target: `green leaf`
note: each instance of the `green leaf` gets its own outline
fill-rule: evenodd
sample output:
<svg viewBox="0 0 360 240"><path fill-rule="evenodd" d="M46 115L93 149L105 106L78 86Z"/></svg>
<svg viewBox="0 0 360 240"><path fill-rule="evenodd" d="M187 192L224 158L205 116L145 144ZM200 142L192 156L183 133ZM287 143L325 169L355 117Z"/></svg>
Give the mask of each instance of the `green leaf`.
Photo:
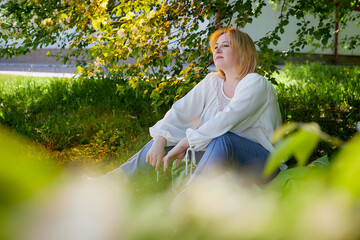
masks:
<svg viewBox="0 0 360 240"><path fill-rule="evenodd" d="M313 152L319 141L319 137L315 134L302 129L297 133L297 136L298 140L297 147L294 152L294 155L297 161L299 167L300 166L304 166L307 162L307 161L311 154Z"/></svg>
<svg viewBox="0 0 360 240"><path fill-rule="evenodd" d="M328 43L328 38L323 38L322 41L321 41L324 46Z"/></svg>
<svg viewBox="0 0 360 240"><path fill-rule="evenodd" d="M168 54L165 59L165 65L169 65L170 64L172 60L172 56L169 54Z"/></svg>
<svg viewBox="0 0 360 240"><path fill-rule="evenodd" d="M265 177L269 177L282 163L286 162L293 152L296 145L296 139L293 135L281 141L276 145L275 149L270 155L267 161L263 174Z"/></svg>
<svg viewBox="0 0 360 240"><path fill-rule="evenodd" d="M116 13L117 16L120 16L122 12L122 8L118 7L120 8L117 8Z"/></svg>
<svg viewBox="0 0 360 240"><path fill-rule="evenodd" d="M360 133L358 133L348 142L347 142L337 155L333 163L331 170L330 178L333 185L341 187L347 190L356 196L360 196L360 151Z"/></svg>
<svg viewBox="0 0 360 240"><path fill-rule="evenodd" d="M273 135L272 139L272 143L276 143L277 142L281 139L286 135L293 131L294 130L298 128L298 123L293 122L289 122L284 124L277 129L276 130Z"/></svg>
<svg viewBox="0 0 360 240"><path fill-rule="evenodd" d="M144 9L145 13L149 13L150 11L150 7L148 6L144 6Z"/></svg>
<svg viewBox="0 0 360 240"><path fill-rule="evenodd" d="M305 125L306 127L301 128L300 130L281 141L276 145L275 150L271 153L266 166L264 170L264 176L268 177L278 168L280 164L285 162L291 155L295 156L298 162L298 166L303 166L307 161L311 153L316 146L319 140L319 136L309 131L310 128Z"/></svg>

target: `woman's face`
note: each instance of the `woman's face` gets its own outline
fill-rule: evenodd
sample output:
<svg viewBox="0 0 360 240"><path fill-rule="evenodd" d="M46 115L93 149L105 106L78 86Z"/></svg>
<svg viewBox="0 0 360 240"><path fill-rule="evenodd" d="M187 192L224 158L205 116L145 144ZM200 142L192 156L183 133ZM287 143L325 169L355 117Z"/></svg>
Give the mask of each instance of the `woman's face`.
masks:
<svg viewBox="0 0 360 240"><path fill-rule="evenodd" d="M213 53L213 60L216 67L221 70L225 71L230 70L234 70L236 69L236 65L237 53L231 48L229 43L227 34L225 33L220 36L215 44L215 49Z"/></svg>

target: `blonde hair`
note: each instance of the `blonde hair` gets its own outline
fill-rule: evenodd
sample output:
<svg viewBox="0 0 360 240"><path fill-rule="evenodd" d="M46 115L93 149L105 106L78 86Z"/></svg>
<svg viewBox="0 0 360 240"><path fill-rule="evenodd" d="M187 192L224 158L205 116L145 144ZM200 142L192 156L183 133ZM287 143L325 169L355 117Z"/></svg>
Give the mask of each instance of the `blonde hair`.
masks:
<svg viewBox="0 0 360 240"><path fill-rule="evenodd" d="M255 72L257 65L257 54L255 46L252 40L248 34L236 28L229 27L227 28L222 28L217 30L211 35L210 40L210 48L212 53L216 52L215 51L215 45L219 37L224 34L227 34L228 39L230 47L238 53L237 56L236 68L240 78L241 79L249 73ZM217 68L219 75L223 78L225 78L225 73L221 70Z"/></svg>

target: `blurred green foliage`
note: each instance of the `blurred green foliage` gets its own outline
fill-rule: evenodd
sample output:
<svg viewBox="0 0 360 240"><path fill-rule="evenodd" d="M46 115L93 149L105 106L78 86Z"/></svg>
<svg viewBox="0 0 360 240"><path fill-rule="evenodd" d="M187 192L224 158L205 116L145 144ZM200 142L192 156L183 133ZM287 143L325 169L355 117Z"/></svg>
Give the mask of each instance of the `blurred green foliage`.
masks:
<svg viewBox="0 0 360 240"><path fill-rule="evenodd" d="M0 143L7 149L1 149L1 181L0 194L7 197L1 200L0 235L1 239L35 239L39 240L58 239L131 239L314 239L326 240L358 239L360 235L358 228L360 223L359 214L360 193L359 182L360 134L356 135L340 149L332 164L324 167L313 165L295 168L281 172L275 180L262 187L244 187L241 177L229 173L213 178L196 181L176 196L170 189L139 197L134 189L135 183L127 183L119 178L115 181L103 179L85 180L67 173L61 177L47 161L41 151L34 149L32 144L1 128ZM310 141L316 136L307 134L306 139ZM305 124L298 129L309 128ZM6 150L10 150L7 155L2 153ZM295 134L294 138L303 137ZM284 136L285 141L289 136ZM150 183L155 184L154 179Z"/></svg>
<svg viewBox="0 0 360 240"><path fill-rule="evenodd" d="M10 239L2 235L6 233L8 225L9 217L18 210L19 205L34 195L41 194L41 190L50 185L60 172L60 168L56 167L53 161L47 151L39 145L35 144L30 140L20 136L10 129L9 129L0 124L0 210L0 239Z"/></svg>

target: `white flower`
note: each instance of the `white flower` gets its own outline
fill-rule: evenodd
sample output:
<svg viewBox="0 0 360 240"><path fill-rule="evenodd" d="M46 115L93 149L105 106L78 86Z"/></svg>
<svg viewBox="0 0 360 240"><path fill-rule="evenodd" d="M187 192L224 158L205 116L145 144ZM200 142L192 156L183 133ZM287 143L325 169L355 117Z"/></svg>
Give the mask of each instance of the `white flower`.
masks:
<svg viewBox="0 0 360 240"><path fill-rule="evenodd" d="M155 11L151 10L148 14L148 18L150 19L154 17L155 15Z"/></svg>
<svg viewBox="0 0 360 240"><path fill-rule="evenodd" d="M136 16L135 15L133 12L129 11L126 16L126 19L132 19Z"/></svg>
<svg viewBox="0 0 360 240"><path fill-rule="evenodd" d="M104 61L100 58L98 57L96 57L96 59L94 63L95 67L98 68L99 68L105 65Z"/></svg>
<svg viewBox="0 0 360 240"><path fill-rule="evenodd" d="M138 28L136 26L132 26L131 29L132 33L136 35L137 37L139 33L139 32Z"/></svg>
<svg viewBox="0 0 360 240"><path fill-rule="evenodd" d="M118 35L120 39L124 37L125 37L125 30L123 29L119 29L117 32Z"/></svg>
<svg viewBox="0 0 360 240"><path fill-rule="evenodd" d="M52 22L51 18L47 18L42 21L42 25L51 25L52 23Z"/></svg>
<svg viewBox="0 0 360 240"><path fill-rule="evenodd" d="M10 33L8 29L5 29L1 28L1 24L0 27L0 32L5 35L9 35Z"/></svg>
<svg viewBox="0 0 360 240"><path fill-rule="evenodd" d="M61 28L65 28L65 25L63 21L61 20L59 20L59 24Z"/></svg>
<svg viewBox="0 0 360 240"><path fill-rule="evenodd" d="M145 33L146 32L150 32L151 31L151 27L150 27L146 25L144 28Z"/></svg>
<svg viewBox="0 0 360 240"><path fill-rule="evenodd" d="M36 22L35 22L38 17L37 15L34 15L32 19L30 20L34 28L37 28L38 26Z"/></svg>

